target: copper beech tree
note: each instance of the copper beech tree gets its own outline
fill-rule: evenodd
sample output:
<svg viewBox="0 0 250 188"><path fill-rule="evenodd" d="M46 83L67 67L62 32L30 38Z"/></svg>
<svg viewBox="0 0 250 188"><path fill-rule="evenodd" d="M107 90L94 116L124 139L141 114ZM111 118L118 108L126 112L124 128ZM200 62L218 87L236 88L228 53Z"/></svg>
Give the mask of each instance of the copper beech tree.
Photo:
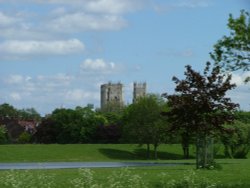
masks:
<svg viewBox="0 0 250 188"><path fill-rule="evenodd" d="M185 73L185 79L181 80L176 77L172 77L176 85L175 94L172 95L164 94L168 101L170 111L162 114L167 116L172 124L171 131L179 131L182 136L184 153L188 158L188 148L190 136L192 135L203 142L202 149L205 149L201 157L202 161L199 161L199 168L204 168L212 162L208 158L208 154L206 140L216 133L226 131L224 124L232 122L234 119L234 112L238 106L238 104L233 103L230 98L226 97L226 92L236 87L231 82L231 75L221 74L219 66L212 67L208 61L204 70L203 74L193 70L191 66L187 65Z"/></svg>

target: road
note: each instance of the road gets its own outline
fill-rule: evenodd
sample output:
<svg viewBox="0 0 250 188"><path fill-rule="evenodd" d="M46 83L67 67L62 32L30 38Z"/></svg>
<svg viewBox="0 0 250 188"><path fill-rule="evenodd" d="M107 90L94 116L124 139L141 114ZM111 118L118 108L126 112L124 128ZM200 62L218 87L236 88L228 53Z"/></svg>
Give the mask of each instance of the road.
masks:
<svg viewBox="0 0 250 188"><path fill-rule="evenodd" d="M43 162L39 163L35 162L37 163L0 163L0 170L20 169L58 169L77 168L108 168L127 167L138 167L157 166L169 166L184 165L188 165L191 163L166 163L146 162Z"/></svg>

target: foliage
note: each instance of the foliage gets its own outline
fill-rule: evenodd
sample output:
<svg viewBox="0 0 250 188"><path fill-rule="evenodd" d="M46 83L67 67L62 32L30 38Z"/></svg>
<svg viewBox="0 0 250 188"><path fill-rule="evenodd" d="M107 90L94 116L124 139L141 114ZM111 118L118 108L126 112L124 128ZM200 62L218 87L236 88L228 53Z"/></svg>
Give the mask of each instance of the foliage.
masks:
<svg viewBox="0 0 250 188"><path fill-rule="evenodd" d="M94 180L93 173L94 172L89 169L79 169L78 171L79 177L75 178L76 179L71 180L71 183L72 187L77 188L98 188L103 186L99 186Z"/></svg>
<svg viewBox="0 0 250 188"><path fill-rule="evenodd" d="M97 127L95 141L99 143L119 143L122 135L121 129L122 131L122 123L121 121L122 117L122 113L119 111L99 111L97 112L96 113L96 117L99 117L102 121L102 123ZM123 111L125 108L124 106Z"/></svg>
<svg viewBox="0 0 250 188"><path fill-rule="evenodd" d="M225 147L225 156L232 158L246 158L248 153L250 149L250 123L245 123L238 121L236 121L232 126L231 124L231 129L233 130L231 134L223 134L221 139Z"/></svg>
<svg viewBox="0 0 250 188"><path fill-rule="evenodd" d="M107 177L107 182L100 183L98 184L94 179L94 174L92 170L88 169L79 169L79 175L80 177L73 179L71 182L72 187L81 188L99 188L103 187L116 188L146 188L147 186L146 184L139 175L133 174L130 169L129 171L127 168L123 168L120 170L115 170L112 174Z"/></svg>
<svg viewBox="0 0 250 188"><path fill-rule="evenodd" d="M215 182L208 179L199 175L199 171L189 170L185 172L182 179L177 179L179 180L173 179L171 180L168 176L168 174L163 172L164 173L159 174L160 179L160 183L159 187L166 188L214 188L212 187L216 188L218 186L218 182Z"/></svg>
<svg viewBox="0 0 250 188"><path fill-rule="evenodd" d="M121 170L117 170L112 173L107 179L108 179L108 183L106 187L115 188L145 188L147 187L147 183L144 181L140 175L134 174L127 168L122 168Z"/></svg>
<svg viewBox="0 0 250 188"><path fill-rule="evenodd" d="M244 111L237 111L235 114L235 119L244 123L250 123L250 112Z"/></svg>
<svg viewBox="0 0 250 188"><path fill-rule="evenodd" d="M0 106L0 117L5 118L17 118L18 116L18 110L17 110L12 106L6 103L2 104Z"/></svg>
<svg viewBox="0 0 250 188"><path fill-rule="evenodd" d="M117 125L113 124L114 125L102 125L97 127L95 138L95 142L100 143L119 143L122 135L121 125Z"/></svg>
<svg viewBox="0 0 250 188"><path fill-rule="evenodd" d="M184 135L196 134L197 139L199 137L205 139L209 136L213 135L218 131L225 132L224 123L228 122L232 122L234 118L234 111L238 105L231 102L230 98L225 97L227 91L232 89L236 86L230 83L231 75L221 74L219 66L214 67L210 68L210 63L208 62L204 70L203 75L198 72L194 71L189 64L186 68L185 75L186 77L183 81L173 76L173 81L176 83L175 94L171 95L163 94L168 99L168 103L170 107L170 111L164 114L168 117L172 124L171 131L180 131ZM205 164L201 165L205 167Z"/></svg>
<svg viewBox="0 0 250 188"><path fill-rule="evenodd" d="M36 172L29 170L21 171L15 170L5 171L0 178L0 185L6 188L29 188L38 187L36 188L45 187L52 188L56 187L89 188L102 188L106 187L113 188L149 188L153 187L168 188L219 188L248 187L249 184L238 182L231 183L223 182L205 177L201 170L186 169L183 171L178 170L182 175L178 177L173 177L170 172L165 172L161 169L157 169L157 174L147 173L140 174L133 171L137 169L127 168L120 168L122 169L108 170L104 170L108 172L104 173L106 181L98 181L98 177L96 174L96 170L88 169L79 169L77 175L68 182L70 183L65 185L62 183L56 184L56 179L55 175L48 175L40 171ZM157 183L153 184L148 177L152 177L152 175L157 178ZM214 172L213 176L218 173Z"/></svg>
<svg viewBox="0 0 250 188"><path fill-rule="evenodd" d="M99 117L101 116L100 115L96 115L94 111L93 112L91 108L87 107L81 108L83 107L77 107L73 110L74 109L58 109L54 110L51 116L49 118L51 119L44 123L50 123L48 124L47 125L47 130L51 130L53 134L56 138L56 142L59 143L88 143L93 141L94 135L96 132L97 127L103 124L104 123L104 119ZM38 134L40 134L39 131L43 130L42 128L38 129ZM53 141L52 137L47 142Z"/></svg>
<svg viewBox="0 0 250 188"><path fill-rule="evenodd" d="M216 43L214 47L214 52L210 54L212 58L215 62L217 64L224 68L226 69L224 70L234 71L238 70L249 71L250 69L250 19L249 12L242 10L240 16L237 18L233 18L232 14L229 15L228 23L228 27L230 30L230 34L229 36L225 36Z"/></svg>
<svg viewBox="0 0 250 188"><path fill-rule="evenodd" d="M103 111L99 113L103 118L105 118L104 126L105 125L116 125L121 124L122 114L121 112L103 112ZM124 109L125 111L125 106Z"/></svg>
<svg viewBox="0 0 250 188"><path fill-rule="evenodd" d="M212 133L216 130L223 131L225 130L224 126L223 126L225 122L232 122L234 118L233 112L239 106L233 103L230 98L225 97L227 91L235 88L235 85L230 83L231 77L230 75L228 76L220 74L220 70L219 67L213 67L209 76L210 66L208 62L202 76L199 72L192 70L191 66L186 66L186 70L185 74L186 78L185 80L180 80L173 76L173 80L176 84L176 89L175 87L176 94L170 95L165 94L171 109L166 115L174 122L172 129L191 129L189 130L203 135Z"/></svg>
<svg viewBox="0 0 250 188"><path fill-rule="evenodd" d="M18 143L27 144L25 143L30 143L31 139L32 136L27 132L22 132L24 133L21 133L18 139Z"/></svg>
<svg viewBox="0 0 250 188"><path fill-rule="evenodd" d="M164 108L165 103L164 103L163 99L158 96L154 95L148 95L147 97L141 98L135 103L129 106L126 110L124 114L123 121L124 122L123 133L131 142L142 144L147 144L148 147L147 152L147 156L149 159L149 149L150 151L149 145L152 144L154 145L155 153L155 158L157 158L157 148L160 143L164 143L166 139L167 128L167 124L161 115L161 113Z"/></svg>
<svg viewBox="0 0 250 188"><path fill-rule="evenodd" d="M39 113L33 108L28 108L26 109L18 110L18 115L20 119L25 120L32 120L30 119L34 120L39 121L41 120L41 117Z"/></svg>
<svg viewBox="0 0 250 188"><path fill-rule="evenodd" d="M47 144L56 143L57 141L56 139L58 134L60 130L58 129L57 128L55 123L51 117L44 117L41 122L37 128L37 132L35 133L34 138L36 143L42 143Z"/></svg>
<svg viewBox="0 0 250 188"><path fill-rule="evenodd" d="M50 188L55 187L55 185L53 181L53 176L46 175L45 173L41 173L35 174L30 171L26 170L24 171L10 170L10 171L3 172L5 173L0 177L0 182L4 188L35 188L33 187L40 188L45 188L43 187Z"/></svg>
<svg viewBox="0 0 250 188"><path fill-rule="evenodd" d="M39 121L41 118L40 114L33 108L30 108L19 110L13 107L13 106L6 103L0 105L0 117L5 118L12 119L29 120L34 120Z"/></svg>
<svg viewBox="0 0 250 188"><path fill-rule="evenodd" d="M0 125L0 144L5 144L7 141L7 132L6 128L2 125Z"/></svg>

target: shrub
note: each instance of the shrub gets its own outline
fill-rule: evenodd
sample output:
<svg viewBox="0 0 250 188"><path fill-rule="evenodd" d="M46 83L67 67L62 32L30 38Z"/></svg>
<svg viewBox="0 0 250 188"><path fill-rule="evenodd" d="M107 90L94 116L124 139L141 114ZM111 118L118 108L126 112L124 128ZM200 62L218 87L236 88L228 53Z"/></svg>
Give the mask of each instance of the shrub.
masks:
<svg viewBox="0 0 250 188"><path fill-rule="evenodd" d="M28 143L31 141L31 135L29 133L25 132L23 132L23 134L22 132L18 138L18 142L23 144Z"/></svg>
<svg viewBox="0 0 250 188"><path fill-rule="evenodd" d="M1 125L0 126L0 144L5 144L7 141L7 131L5 127Z"/></svg>
<svg viewBox="0 0 250 188"><path fill-rule="evenodd" d="M241 122L240 121L236 121L232 126L233 133L231 134L224 134L222 137L222 141L225 147L225 155L226 157L235 158L247 158L247 155L250 149L250 124Z"/></svg>

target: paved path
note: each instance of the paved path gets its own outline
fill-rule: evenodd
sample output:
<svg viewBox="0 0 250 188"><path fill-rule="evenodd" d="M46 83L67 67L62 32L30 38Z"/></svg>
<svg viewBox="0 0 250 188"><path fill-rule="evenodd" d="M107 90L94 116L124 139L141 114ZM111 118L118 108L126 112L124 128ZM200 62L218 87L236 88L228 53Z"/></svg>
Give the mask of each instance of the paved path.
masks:
<svg viewBox="0 0 250 188"><path fill-rule="evenodd" d="M45 162L43 163L0 163L0 170L19 169L57 169L76 168L106 168L125 167L137 167L156 166L170 166L183 165L187 165L191 163L166 163L146 162Z"/></svg>

